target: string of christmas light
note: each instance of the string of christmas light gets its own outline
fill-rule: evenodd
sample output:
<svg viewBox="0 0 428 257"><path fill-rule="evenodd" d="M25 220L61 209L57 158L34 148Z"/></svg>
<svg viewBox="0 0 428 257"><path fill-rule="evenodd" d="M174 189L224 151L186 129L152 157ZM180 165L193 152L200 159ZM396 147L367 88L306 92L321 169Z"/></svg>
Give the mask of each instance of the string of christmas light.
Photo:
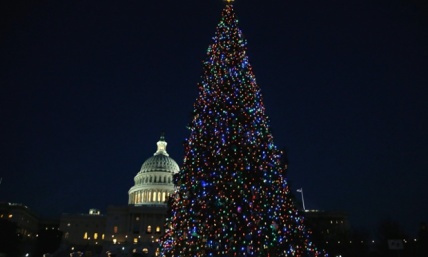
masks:
<svg viewBox="0 0 428 257"><path fill-rule="evenodd" d="M170 216L166 223L166 233L161 239L161 256L178 256L182 257L207 256L325 256L313 246L305 229L302 218L292 200L285 176L285 168L281 161L281 153L274 144L261 94L246 53L247 43L242 34L232 5L229 1L225 6L212 43L208 48L207 58L203 63L203 73L198 88L199 94L194 105L193 118L189 125L190 135L185 144L185 157L181 170L175 177L176 191L169 200Z"/></svg>

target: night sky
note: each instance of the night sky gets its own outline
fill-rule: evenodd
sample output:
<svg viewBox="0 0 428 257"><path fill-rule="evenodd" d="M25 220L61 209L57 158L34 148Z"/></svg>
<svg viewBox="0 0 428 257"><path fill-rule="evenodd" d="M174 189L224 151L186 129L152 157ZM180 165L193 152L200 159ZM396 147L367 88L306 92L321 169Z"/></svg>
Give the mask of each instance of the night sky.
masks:
<svg viewBox="0 0 428 257"><path fill-rule="evenodd" d="M60 213L87 212L89 208L98 208L104 211L108 205L127 205L127 193L142 163L154 153L161 131L165 132L169 155L181 166L184 152L182 144L190 132L185 127L190 122L203 62L224 5L220 0L146 1L64 1L37 1L3 1L0 5L0 139L0 201L23 203L43 216L58 217ZM409 234L416 234L420 221L428 221L428 28L428 7L420 1L393 0L305 1L262 0L237 0L235 7L244 35L248 40L248 55L261 89L276 145L288 152L289 166L288 176L293 192L302 186L307 209L348 212L352 227L373 231L382 219L391 219L400 223Z"/></svg>

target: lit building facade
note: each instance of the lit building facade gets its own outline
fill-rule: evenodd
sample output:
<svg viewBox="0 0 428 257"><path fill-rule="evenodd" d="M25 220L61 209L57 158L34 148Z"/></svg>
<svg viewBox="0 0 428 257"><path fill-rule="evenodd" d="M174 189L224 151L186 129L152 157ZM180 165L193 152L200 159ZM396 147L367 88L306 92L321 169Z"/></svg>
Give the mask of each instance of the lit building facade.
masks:
<svg viewBox="0 0 428 257"><path fill-rule="evenodd" d="M15 203L0 203L0 219L4 219L14 223L17 225L17 232L20 237L24 239L32 239L36 238L39 227L39 219L37 215L26 206L21 204Z"/></svg>
<svg viewBox="0 0 428 257"><path fill-rule="evenodd" d="M149 256L157 256L157 241L160 236L164 234L164 224L166 219L167 209L167 200L174 190L173 175L179 171L179 167L175 161L169 156L166 150L167 143L162 135L160 139L157 143L157 150L152 157L146 160L142 165L140 170L134 178L134 185L128 190L128 206L109 206L107 210L105 249L117 254L143 253Z"/></svg>
<svg viewBox="0 0 428 257"><path fill-rule="evenodd" d="M3 239L0 242L0 256L7 254L8 250L12 250L13 253L22 256L29 255L36 256L40 256L44 253L49 252L54 252L59 247L61 240L61 233L59 230L59 220L55 219L43 219L34 213L31 209L24 205L19 203L0 203L0 237ZM18 249L18 253L14 251Z"/></svg>
<svg viewBox="0 0 428 257"><path fill-rule="evenodd" d="M360 251L362 246L361 242L352 242L350 226L347 213L315 210L307 210L304 212L305 224L311 231L311 238L316 246L326 250L331 256L341 256L347 253Z"/></svg>
<svg viewBox="0 0 428 257"><path fill-rule="evenodd" d="M149 256L157 256L156 252L158 246L157 242L160 236L164 234L164 225L166 217L167 209L166 205L159 205L147 206L149 205L137 206L129 205L127 206L110 206L107 211L106 238L104 246L105 250L118 254L120 253L127 254L136 252L139 253L149 253Z"/></svg>
<svg viewBox="0 0 428 257"><path fill-rule="evenodd" d="M164 227L167 211L167 200L174 190L173 177L179 170L179 166L168 154L166 150L167 143L162 135L157 144L157 149L153 156L144 161L139 171L134 178L134 185L128 190L128 205L108 207L105 216L96 210L90 210L90 214L62 214L60 221L60 229L63 234L63 242L67 245L68 251L76 253L91 250L92 254L107 253L118 256L139 253L148 256L157 256L157 242L159 237L164 234Z"/></svg>
<svg viewBox="0 0 428 257"><path fill-rule="evenodd" d="M94 209L90 209L88 214L71 214L65 213L61 215L60 220L60 230L63 234L63 242L67 244L71 249L77 248L80 246L93 245L97 245L101 246L105 237L105 227L106 217L99 212L101 211Z"/></svg>
<svg viewBox="0 0 428 257"><path fill-rule="evenodd" d="M306 225L312 230L314 231L314 237L319 238L326 242L331 241L337 241L341 238L346 238L350 231L350 226L347 214L342 212L337 212L314 210L306 210L304 213L305 221Z"/></svg>

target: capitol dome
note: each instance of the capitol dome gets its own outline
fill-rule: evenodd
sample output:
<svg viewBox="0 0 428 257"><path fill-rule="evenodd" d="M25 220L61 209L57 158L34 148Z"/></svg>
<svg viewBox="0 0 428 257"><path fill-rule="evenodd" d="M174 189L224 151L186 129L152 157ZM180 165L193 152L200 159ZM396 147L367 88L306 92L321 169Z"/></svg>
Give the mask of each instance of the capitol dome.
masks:
<svg viewBox="0 0 428 257"><path fill-rule="evenodd" d="M157 150L154 155L145 161L142 165L140 170L134 178L135 185L128 191L129 199L128 204L132 205L155 204L165 204L165 203L169 196L174 190L173 175L179 171L179 167L175 161L170 157L166 151L167 142L165 140L163 135L157 143Z"/></svg>

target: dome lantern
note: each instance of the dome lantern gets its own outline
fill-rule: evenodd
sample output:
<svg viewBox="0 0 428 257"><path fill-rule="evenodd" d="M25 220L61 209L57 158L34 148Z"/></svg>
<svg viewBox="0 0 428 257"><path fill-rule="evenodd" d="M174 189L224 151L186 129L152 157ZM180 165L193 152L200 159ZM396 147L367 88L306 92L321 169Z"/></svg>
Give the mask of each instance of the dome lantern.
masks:
<svg viewBox="0 0 428 257"><path fill-rule="evenodd" d="M157 150L154 155L158 155L161 154L167 156L169 156L167 152L166 151L167 142L166 142L164 138L164 134L162 132L162 134L159 141L157 143Z"/></svg>

